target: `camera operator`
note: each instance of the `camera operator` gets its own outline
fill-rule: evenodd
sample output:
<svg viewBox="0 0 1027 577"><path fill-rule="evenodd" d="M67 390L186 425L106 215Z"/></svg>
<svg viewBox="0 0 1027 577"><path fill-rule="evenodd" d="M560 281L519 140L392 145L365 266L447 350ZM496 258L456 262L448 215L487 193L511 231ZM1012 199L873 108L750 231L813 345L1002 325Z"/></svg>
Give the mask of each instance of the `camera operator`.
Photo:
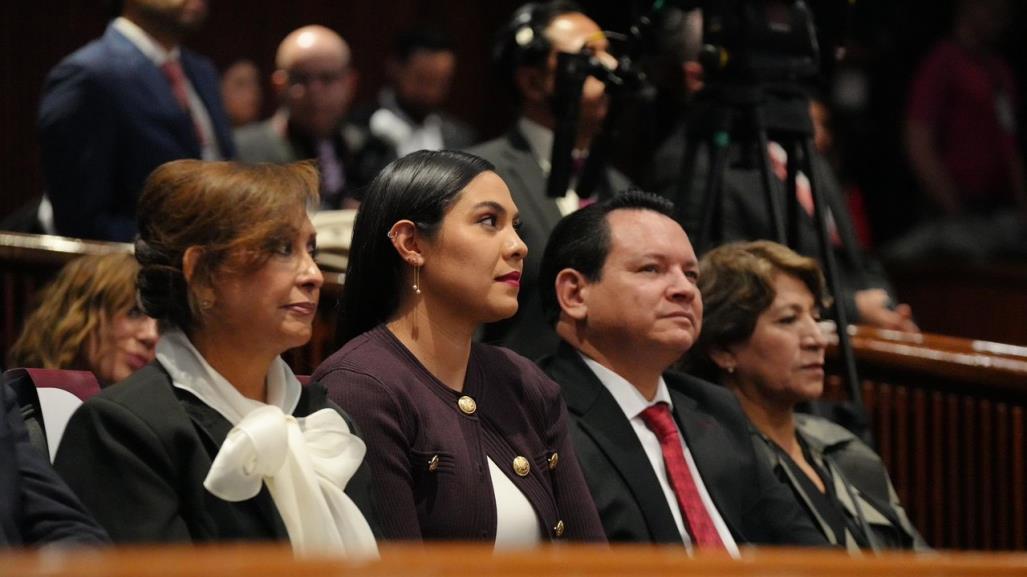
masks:
<svg viewBox="0 0 1027 577"><path fill-rule="evenodd" d="M821 151L815 151L812 161L819 191L827 206L827 219L841 287L835 300L843 307L850 322L897 330L918 332L909 306L897 303L883 268L877 260L860 248L849 211L836 175ZM720 242L774 238L773 225L770 221L758 169L731 164L725 169L721 191ZM677 130L660 145L649 168L645 172L645 187L673 200L686 203L690 222L684 223L687 230L698 232L701 227L702 191L710 170L704 152L698 154L694 179L685 198L677 198L686 136L685 122L681 122ZM660 18L679 25L656 27L665 37L660 44L680 55L681 78L686 92L692 96L704 88L702 66L699 61L702 30L702 14L700 9L683 12L674 7L663 11ZM811 204L807 201L809 190L808 181L800 174L797 187L797 196L804 210L798 210L800 241L795 250L803 255L820 258ZM777 172L774 195L783 196L784 157L778 156L784 150L772 143L768 152ZM738 160L740 146L734 145L730 158Z"/></svg>
<svg viewBox="0 0 1027 577"><path fill-rule="evenodd" d="M519 210L523 226L519 232L528 249L519 296L519 311L511 319L484 327L483 340L508 347L530 358L536 358L553 350L558 342L557 336L543 315L536 286L540 259L550 232L563 215L572 212L592 199L581 200L574 191L575 180L573 176L567 194L562 198L548 198L546 192L556 121L554 113L558 52L576 53L587 50L607 67L615 67L615 59L607 52L608 42L600 28L573 2L558 0L550 2L526 4L516 10L507 26L499 34L494 54L498 69L507 76L520 102L520 117L502 137L472 148L470 152L489 160L506 183ZM584 83L580 105L580 117L573 155L575 167L583 166L590 144L602 126L609 104L603 82L589 76ZM628 179L615 170L605 168L595 194L601 199L630 187Z"/></svg>

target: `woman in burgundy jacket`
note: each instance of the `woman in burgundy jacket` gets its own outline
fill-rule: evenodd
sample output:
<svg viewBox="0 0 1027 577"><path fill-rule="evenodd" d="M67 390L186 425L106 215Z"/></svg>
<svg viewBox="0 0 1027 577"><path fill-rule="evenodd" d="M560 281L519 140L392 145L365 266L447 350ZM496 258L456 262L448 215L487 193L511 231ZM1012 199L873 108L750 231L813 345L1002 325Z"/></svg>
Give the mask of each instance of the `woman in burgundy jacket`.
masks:
<svg viewBox="0 0 1027 577"><path fill-rule="evenodd" d="M497 549L521 548L556 539L605 541L604 533L568 437L567 414L557 385L528 360L508 350L474 342L473 336L480 325L514 315L526 247L517 234L518 214L507 187L488 162L466 153L419 151L393 162L370 185L355 225L339 328L346 344L320 366L313 376L354 419L366 439L383 536L391 540L476 540L494 542Z"/></svg>

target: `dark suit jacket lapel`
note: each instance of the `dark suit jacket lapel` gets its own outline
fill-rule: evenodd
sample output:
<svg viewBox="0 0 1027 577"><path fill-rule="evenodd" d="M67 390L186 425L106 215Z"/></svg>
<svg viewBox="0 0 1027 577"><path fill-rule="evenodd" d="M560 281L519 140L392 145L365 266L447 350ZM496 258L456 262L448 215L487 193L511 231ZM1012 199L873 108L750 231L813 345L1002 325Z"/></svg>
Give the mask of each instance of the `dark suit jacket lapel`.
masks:
<svg viewBox="0 0 1027 577"><path fill-rule="evenodd" d="M619 471L645 518L653 540L657 542L680 542L681 537L667 504L663 491L648 459L630 423L614 399L573 348L562 342L551 367L554 378L562 387L569 411L578 418L580 426L595 442Z"/></svg>
<svg viewBox="0 0 1027 577"><path fill-rule="evenodd" d="M109 26L105 36L125 63L123 78L131 79L131 85L125 89L136 90L142 88L146 95L140 95L139 100L152 110L160 110L164 116L172 120L172 124L168 128L174 131L175 138L187 150L191 151L196 158L200 157L200 149L189 113L181 108L172 91L168 80L160 69L127 38L117 31L113 26Z"/></svg>
<svg viewBox="0 0 1027 577"><path fill-rule="evenodd" d="M232 428L232 424L219 413L186 391L176 388L174 392L193 423L204 444L210 452L212 462ZM287 531L266 487L264 485L256 496L251 500L272 533L283 537L287 536Z"/></svg>
<svg viewBox="0 0 1027 577"><path fill-rule="evenodd" d="M506 152L507 160L513 169L508 173L508 178L519 179L520 189L526 193L522 199L515 199L522 214L522 220L526 220L523 214L529 211L533 222L538 223L539 229L547 231L552 230L561 217L559 210L554 200L547 197L546 192L547 181L545 175L531 151L527 141L521 133L515 129L506 134L511 147ZM514 189L514 185L509 188Z"/></svg>
<svg viewBox="0 0 1027 577"><path fill-rule="evenodd" d="M704 485L719 513L733 535L737 538L742 535L738 522L741 518L737 500L729 497L738 493L725 492L724 482L732 484L745 481L736 478L737 463L732 461L730 453L726 451L727 447L717 437L720 427L712 416L700 411L695 400L675 389L670 387L676 421L701 477Z"/></svg>

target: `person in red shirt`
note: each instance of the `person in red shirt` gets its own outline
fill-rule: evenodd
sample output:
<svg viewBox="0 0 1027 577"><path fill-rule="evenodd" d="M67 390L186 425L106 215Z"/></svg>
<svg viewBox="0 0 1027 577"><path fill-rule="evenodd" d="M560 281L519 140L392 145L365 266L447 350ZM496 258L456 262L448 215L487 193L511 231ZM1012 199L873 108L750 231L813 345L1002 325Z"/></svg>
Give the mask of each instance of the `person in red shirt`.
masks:
<svg viewBox="0 0 1027 577"><path fill-rule="evenodd" d="M1005 0L964 1L958 2L953 34L938 43L923 62L912 83L907 114L906 143L912 169L927 196L945 217L988 213L1014 206L1027 216L1027 203L1020 150L1017 143L1015 110L1016 92L1010 68L994 47L1008 21L1008 6Z"/></svg>

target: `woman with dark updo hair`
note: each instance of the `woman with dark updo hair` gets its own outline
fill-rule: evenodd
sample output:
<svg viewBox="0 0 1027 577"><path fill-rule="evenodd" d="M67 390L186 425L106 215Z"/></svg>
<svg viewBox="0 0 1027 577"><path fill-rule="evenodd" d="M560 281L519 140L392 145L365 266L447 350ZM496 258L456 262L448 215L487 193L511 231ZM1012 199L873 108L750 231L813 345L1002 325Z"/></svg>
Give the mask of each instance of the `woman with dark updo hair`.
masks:
<svg viewBox="0 0 1027 577"><path fill-rule="evenodd" d="M384 538L407 540L474 540L494 543L497 549L522 548L557 539L606 540L570 441L566 410L556 384L531 362L508 350L472 341L479 326L514 315L526 248L516 231L520 219L507 187L488 162L466 153L418 151L393 162L371 183L356 219L342 307L341 331L347 343L319 367L313 376L327 386L330 396L352 415L374 450L367 455L375 480L376 501Z"/></svg>
<svg viewBox="0 0 1027 577"><path fill-rule="evenodd" d="M147 314L159 320L163 331L154 362L86 402L70 419L54 465L116 542L188 542L289 539L295 552L323 552L375 555L376 542L359 506L366 506L369 481L363 461L365 445L319 384L303 388L279 354L309 341L323 278L314 260L316 237L305 208L317 203L317 173L310 163L276 166L183 160L162 165L148 177L138 207L140 233L136 246L140 303Z"/></svg>

